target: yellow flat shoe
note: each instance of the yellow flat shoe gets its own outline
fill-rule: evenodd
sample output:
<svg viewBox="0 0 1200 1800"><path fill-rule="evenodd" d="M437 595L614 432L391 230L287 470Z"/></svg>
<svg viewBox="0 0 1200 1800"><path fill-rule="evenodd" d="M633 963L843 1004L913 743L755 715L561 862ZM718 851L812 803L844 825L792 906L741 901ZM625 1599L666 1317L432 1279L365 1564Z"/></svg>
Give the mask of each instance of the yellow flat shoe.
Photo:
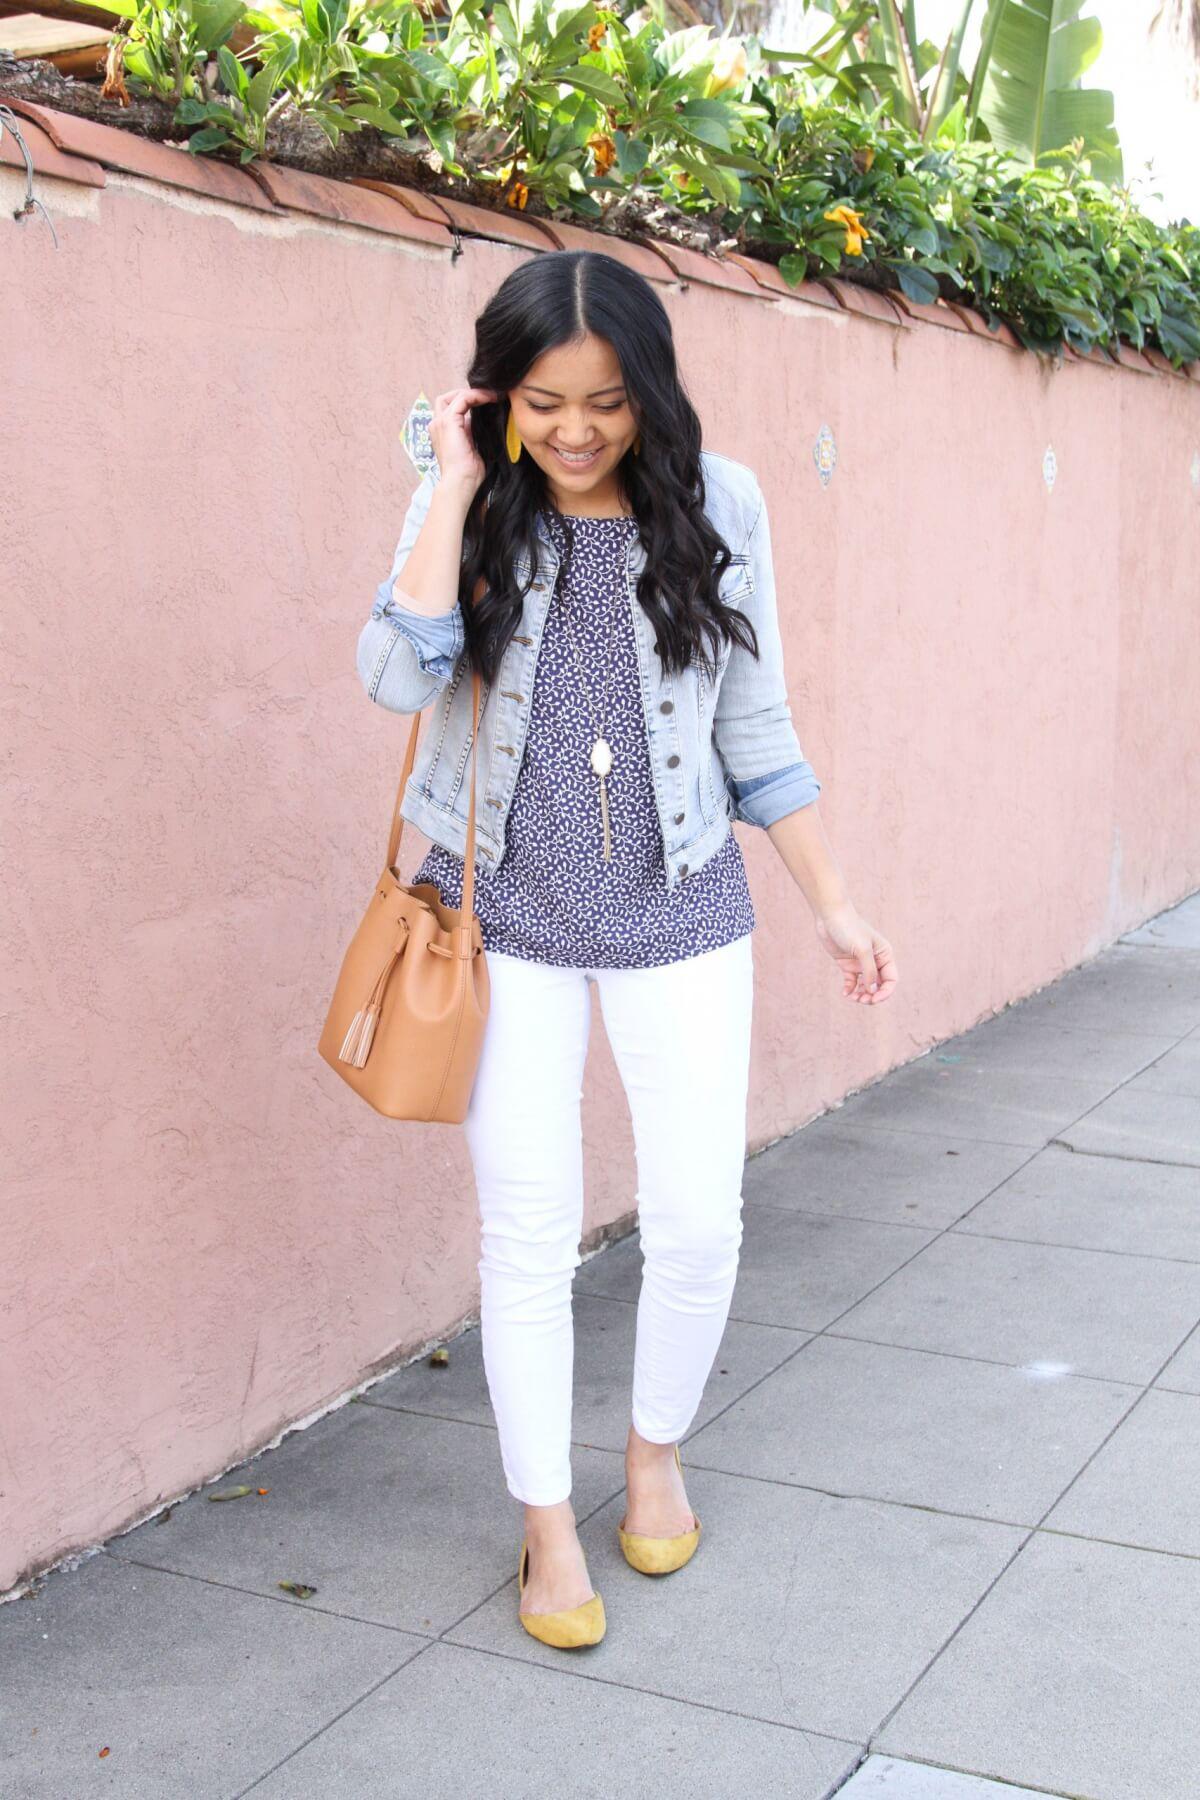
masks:
<svg viewBox="0 0 1200 1800"><path fill-rule="evenodd" d="M588 1646L598 1642L605 1636L606 1620L603 1598L595 1591L588 1600L571 1609L540 1613L518 1613L520 1623L530 1635L551 1646L565 1649ZM519 1593L523 1596L527 1580L529 1557L527 1543L523 1539L519 1559Z"/></svg>
<svg viewBox="0 0 1200 1800"><path fill-rule="evenodd" d="M693 1527L684 1533L667 1536L656 1536L626 1532L623 1519L618 1526L618 1536L623 1554L631 1566L644 1574L659 1575L674 1571L690 1560L699 1544L702 1528L700 1519L693 1513ZM675 1448L675 1460L682 1473L678 1444Z"/></svg>

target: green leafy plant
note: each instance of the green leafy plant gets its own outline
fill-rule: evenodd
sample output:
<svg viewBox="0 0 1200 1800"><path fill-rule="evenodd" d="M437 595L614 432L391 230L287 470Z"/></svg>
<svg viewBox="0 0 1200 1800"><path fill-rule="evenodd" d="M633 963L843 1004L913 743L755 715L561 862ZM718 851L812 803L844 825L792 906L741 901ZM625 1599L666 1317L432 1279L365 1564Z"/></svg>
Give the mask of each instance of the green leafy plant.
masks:
<svg viewBox="0 0 1200 1800"><path fill-rule="evenodd" d="M177 102L206 82L205 70L211 59L216 57L245 11L241 0L142 0L132 15L122 45L125 74L153 92Z"/></svg>
<svg viewBox="0 0 1200 1800"><path fill-rule="evenodd" d="M1103 34L1099 19L1079 17L1088 0L978 0L984 12L980 45L973 70L963 68L963 48L977 0L961 0L957 19L941 48L920 35L917 0L809 0L815 8L831 13L834 23L810 53L768 52L773 61L799 63L813 76L841 86L853 99L886 100L896 119L928 142L952 119L957 136L986 137L1029 164L1080 139L1097 175L1119 182L1122 168L1111 92L1084 87L1083 78L1101 49Z"/></svg>
<svg viewBox="0 0 1200 1800"><path fill-rule="evenodd" d="M1126 342L1159 347L1176 364L1200 357L1200 232L1193 226L1160 227L1139 211L1129 191L1100 180L1082 137L1030 161L986 136L972 137L963 91L933 129L931 108L953 62L927 48L914 68L921 116L903 119L876 66L860 61L858 77L838 78L839 38L783 66L758 42L696 25L673 31L657 16L564 0L451 0L449 13L426 12L405 0L274 0L246 9L239 0L145 0L133 21L125 65L131 77L174 101L176 123L194 153L251 159L270 155L286 114L315 122L334 146L343 133L372 130L426 164L431 177L495 206L524 207L642 230L689 228L717 247L735 245L776 260L787 282L834 272L926 302L942 296L975 308L993 325L1006 321L1028 347L1049 352Z"/></svg>

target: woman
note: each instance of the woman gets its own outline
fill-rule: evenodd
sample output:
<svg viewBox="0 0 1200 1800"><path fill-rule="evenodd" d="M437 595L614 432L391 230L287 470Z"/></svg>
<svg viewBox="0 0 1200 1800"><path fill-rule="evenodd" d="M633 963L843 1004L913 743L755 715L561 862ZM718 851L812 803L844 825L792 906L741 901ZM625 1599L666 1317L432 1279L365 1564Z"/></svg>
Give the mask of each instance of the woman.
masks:
<svg viewBox="0 0 1200 1800"><path fill-rule="evenodd" d="M472 734L472 667L481 672L475 896L490 976L490 1014L465 1126L480 1206L481 1343L508 1490L524 1504L519 1620L533 1636L564 1649L598 1641L605 1629L604 1601L591 1587L571 1505L572 1286L582 1226L581 1090L594 981L635 1128L642 1273L620 1545L632 1566L651 1574L682 1567L697 1547L701 1524L688 1507L677 1448L697 1409L726 1324L738 1264L753 982L751 901L733 817L765 829L812 907L818 940L842 971L844 997L865 1005L887 1000L898 979L889 943L854 910L816 813L819 784L796 739L787 698L766 511L756 477L742 464L701 449L701 427L678 376L669 317L649 282L602 253L536 255L506 279L479 317L468 387L438 396L430 429L438 467L413 496L394 561L359 641L358 670L371 699L399 714L433 705L401 809L433 842L413 881L432 883L447 906L461 905Z"/></svg>

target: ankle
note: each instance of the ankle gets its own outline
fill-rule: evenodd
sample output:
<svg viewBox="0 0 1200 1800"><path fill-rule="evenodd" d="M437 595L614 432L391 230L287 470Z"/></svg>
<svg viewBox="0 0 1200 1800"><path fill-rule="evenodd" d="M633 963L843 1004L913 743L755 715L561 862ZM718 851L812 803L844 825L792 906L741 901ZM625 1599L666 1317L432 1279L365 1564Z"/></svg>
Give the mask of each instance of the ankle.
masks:
<svg viewBox="0 0 1200 1800"><path fill-rule="evenodd" d="M576 1538L576 1519L570 1498L561 1502L547 1506L526 1504L524 1508L524 1531L526 1539L531 1545L540 1544L544 1546L568 1543Z"/></svg>
<svg viewBox="0 0 1200 1800"><path fill-rule="evenodd" d="M673 1462L676 1446L674 1442L660 1443L643 1438L631 1425L625 1452L626 1463L644 1466L654 1466Z"/></svg>

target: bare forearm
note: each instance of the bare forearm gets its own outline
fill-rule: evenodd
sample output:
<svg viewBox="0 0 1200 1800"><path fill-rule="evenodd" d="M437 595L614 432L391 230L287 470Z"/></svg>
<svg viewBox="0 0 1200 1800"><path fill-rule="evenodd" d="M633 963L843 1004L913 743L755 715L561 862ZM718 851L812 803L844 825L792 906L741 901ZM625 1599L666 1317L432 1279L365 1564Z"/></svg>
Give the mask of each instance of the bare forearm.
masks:
<svg viewBox="0 0 1200 1800"><path fill-rule="evenodd" d="M434 491L425 520L395 584L394 597L419 613L431 616L451 611L458 598L462 551L463 530L472 495L457 485L440 481Z"/></svg>
<svg viewBox="0 0 1200 1800"><path fill-rule="evenodd" d="M814 801L784 816L767 827L768 835L785 865L804 893L815 915L821 915L850 902L846 882L827 837L818 810L818 803Z"/></svg>

